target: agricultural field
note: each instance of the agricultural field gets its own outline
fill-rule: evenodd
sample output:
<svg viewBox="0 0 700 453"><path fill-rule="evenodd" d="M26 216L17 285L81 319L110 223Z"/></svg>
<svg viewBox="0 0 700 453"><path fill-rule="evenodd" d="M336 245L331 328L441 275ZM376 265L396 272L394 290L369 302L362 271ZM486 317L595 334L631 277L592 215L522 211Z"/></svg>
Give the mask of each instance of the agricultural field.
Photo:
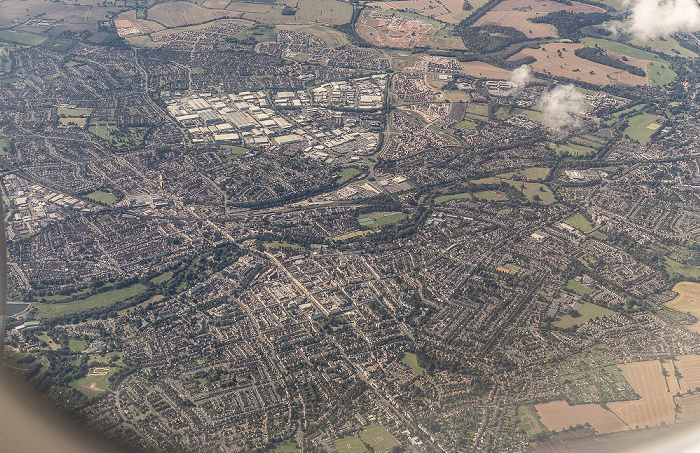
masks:
<svg viewBox="0 0 700 453"><path fill-rule="evenodd" d="M336 449L339 453L363 453L367 451L362 441L358 438L354 436L348 436L334 441L334 445Z"/></svg>
<svg viewBox="0 0 700 453"><path fill-rule="evenodd" d="M478 61L471 61L469 62L461 62L462 72L466 75L479 78L496 79L509 80L511 75L511 71L486 63Z"/></svg>
<svg viewBox="0 0 700 453"><path fill-rule="evenodd" d="M540 419L546 428L553 431L560 431L588 423L595 429L598 434L603 434L626 430L630 428L620 418L613 413L605 409L600 404L592 404L570 405L564 401L553 401L548 403L535 405L535 408Z"/></svg>
<svg viewBox="0 0 700 453"><path fill-rule="evenodd" d="M112 193L98 190L96 190L86 195L86 197L92 200L109 205L112 205L117 199Z"/></svg>
<svg viewBox="0 0 700 453"><path fill-rule="evenodd" d="M567 4L543 0L506 0L497 5L489 11L474 24L478 26L489 25L497 25L514 28L525 34L529 39L547 37L557 37L558 34L555 27L549 24L532 23L528 19L548 14L552 12L565 10L576 13L585 13L604 12L603 8L577 2L571 2Z"/></svg>
<svg viewBox="0 0 700 453"><path fill-rule="evenodd" d="M59 303L37 303L33 305L37 310L35 317L37 319L43 319L79 313L86 310L105 307L142 293L146 290L146 286L142 284L138 283L124 288L110 290L102 293L96 294L84 299L71 302Z"/></svg>
<svg viewBox="0 0 700 453"><path fill-rule="evenodd" d="M475 103L471 102L467 104L465 113L464 118L469 119L480 121L486 121L488 118L488 104L482 103Z"/></svg>
<svg viewBox="0 0 700 453"><path fill-rule="evenodd" d="M167 28L172 28L179 27L207 22L227 17L241 17L241 12L222 10L214 10L198 6L198 5L186 2L172 2L170 3L161 3L151 7L148 11L148 15L149 19L158 23Z"/></svg>
<svg viewBox="0 0 700 453"><path fill-rule="evenodd" d="M666 54L670 56L675 56L679 55L683 57L690 58L699 57L696 53L680 45L680 44L676 39L671 36L667 36L662 39L651 39L647 40L633 39L629 43L640 47L647 47L654 51Z"/></svg>
<svg viewBox="0 0 700 453"><path fill-rule="evenodd" d="M295 7L297 12L293 15L282 15L283 8L282 4L265 3L231 2L226 7L225 11L243 18L269 24L305 24L338 25L349 23L352 17L352 5L336 0L299 0L295 2L290 2L290 6Z"/></svg>
<svg viewBox="0 0 700 453"><path fill-rule="evenodd" d="M576 280L572 279L567 282L566 288L575 292L580 296L584 296L593 292L594 290L591 288L582 284L582 283Z"/></svg>
<svg viewBox="0 0 700 453"><path fill-rule="evenodd" d="M682 377L679 380L680 391L683 393L690 391L696 391L699 386L700 388L700 356L696 355L684 355L682 356L677 356L673 362L674 366L679 372Z"/></svg>
<svg viewBox="0 0 700 453"><path fill-rule="evenodd" d="M670 424L675 422L675 404L673 398L675 392L671 393L669 384L676 380L672 373L668 378L663 375L662 363L658 361L645 361L618 365L626 379L640 397L640 400L615 402L608 403L609 408L632 428L640 428L657 426L662 423Z"/></svg>
<svg viewBox="0 0 700 453"><path fill-rule="evenodd" d="M589 232L593 229L593 225L581 214L576 214L564 220L564 224L565 223L585 233Z"/></svg>
<svg viewBox="0 0 700 453"><path fill-rule="evenodd" d="M376 212L368 214L361 215L357 218L360 225L364 227L374 228L396 223L406 218L406 214L399 212Z"/></svg>
<svg viewBox="0 0 700 453"><path fill-rule="evenodd" d="M518 420L518 429L525 434L529 440L541 433L548 434L548 430L542 423L535 409L532 405L520 405L517 410Z"/></svg>
<svg viewBox="0 0 700 453"><path fill-rule="evenodd" d="M473 198L471 193L467 192L459 193L455 194L438 196L434 200L434 204L439 205L453 200L462 199L470 200Z"/></svg>
<svg viewBox="0 0 700 453"><path fill-rule="evenodd" d="M648 78L634 75L624 71L577 57L574 51L585 46L575 43L549 43L541 45L538 49L525 48L509 58L510 62L526 57L532 57L536 59L530 66L534 72L546 73L556 77L564 77L599 85L621 84L630 85L649 85Z"/></svg>
<svg viewBox="0 0 700 453"><path fill-rule="evenodd" d="M680 282L673 287L673 291L679 294L678 296L672 300L663 304L667 307L683 313L688 313L696 318L700 319L700 283L690 282ZM694 324L686 327L690 330L695 331L700 327L700 320Z"/></svg>
<svg viewBox="0 0 700 453"><path fill-rule="evenodd" d="M570 315L559 315L557 318L552 324L556 327L564 329L584 324L594 318L615 315L614 311L608 309L591 303L584 302L578 311L581 316L577 317L574 317Z"/></svg>
<svg viewBox="0 0 700 453"><path fill-rule="evenodd" d="M8 30L0 30L0 41L28 45L32 46L40 44L48 38L45 36L31 33L23 32L19 32Z"/></svg>
<svg viewBox="0 0 700 453"><path fill-rule="evenodd" d="M663 119L653 114L640 114L629 119L629 126L625 129L624 133L632 139L637 141L643 145L646 145L650 140L652 134L658 130L661 126Z"/></svg>
<svg viewBox="0 0 700 453"><path fill-rule="evenodd" d="M46 14L66 8L65 4L56 2L52 2L49 0L4 0L0 9L0 26L7 26L19 23L24 22L41 14Z"/></svg>
<svg viewBox="0 0 700 453"><path fill-rule="evenodd" d="M432 17L435 19L446 23L455 24L464 18L463 0L403 0L399 1L386 1L369 3L368 6L381 8L399 10L397 9L411 10L415 11L423 15ZM470 2L474 8L479 7Z"/></svg>
<svg viewBox="0 0 700 453"><path fill-rule="evenodd" d="M375 452L382 452L390 450L395 447L400 446L399 442L395 439L393 435L387 431L385 427L376 423L365 428L360 435L361 439L371 447Z"/></svg>
<svg viewBox="0 0 700 453"><path fill-rule="evenodd" d="M417 358L416 354L412 353L405 353L401 361L404 364L420 375L424 374L425 369L418 364Z"/></svg>

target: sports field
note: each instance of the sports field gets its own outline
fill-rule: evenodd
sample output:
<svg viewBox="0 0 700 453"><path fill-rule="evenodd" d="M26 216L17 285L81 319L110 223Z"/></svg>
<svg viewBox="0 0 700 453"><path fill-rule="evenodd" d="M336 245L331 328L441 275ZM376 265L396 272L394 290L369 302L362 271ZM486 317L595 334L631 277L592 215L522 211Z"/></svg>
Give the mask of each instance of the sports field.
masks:
<svg viewBox="0 0 700 453"><path fill-rule="evenodd" d="M581 316L578 317L574 317L570 315L560 315L552 324L557 327L562 328L569 328L574 326L583 324L597 317L601 317L615 315L614 311L608 309L591 303L585 302L578 310Z"/></svg>
<svg viewBox="0 0 700 453"><path fill-rule="evenodd" d="M647 113L635 116L629 119L629 126L625 129L624 133L634 140L639 141L642 145L646 145L650 140L651 136L660 126L664 119L656 115Z"/></svg>
<svg viewBox="0 0 700 453"><path fill-rule="evenodd" d="M98 190L90 193L86 195L86 197L95 201L109 205L112 205L117 199L112 193Z"/></svg>
<svg viewBox="0 0 700 453"><path fill-rule="evenodd" d="M594 290L591 288L582 284L582 283L576 280L572 279L567 282L566 288L575 291L578 295L583 296L592 293Z"/></svg>
<svg viewBox="0 0 700 453"><path fill-rule="evenodd" d="M507 201L508 199L507 195L501 191L495 190L487 190L485 191L481 191L476 194L479 199L491 201Z"/></svg>
<svg viewBox="0 0 700 453"><path fill-rule="evenodd" d="M499 174L498 177L507 178L511 178L515 176L520 176L524 177L528 181L533 181L542 180L546 178L551 170L549 167L530 167L528 168L515 170L515 171L507 173Z"/></svg>
<svg viewBox="0 0 700 453"><path fill-rule="evenodd" d="M348 436L334 441L334 445L336 449L341 453L363 453L367 451L362 441L358 438L354 436Z"/></svg>
<svg viewBox="0 0 700 453"><path fill-rule="evenodd" d="M384 452L400 445L393 435L388 432L384 426L376 424L374 424L365 428L360 435L361 439L377 452Z"/></svg>
<svg viewBox="0 0 700 453"><path fill-rule="evenodd" d="M472 200L472 194L468 192L453 194L449 195L445 195L434 198L434 204L439 205L437 204L442 204L452 200L461 199Z"/></svg>
<svg viewBox="0 0 700 453"><path fill-rule="evenodd" d="M358 221L362 227L371 227L369 228L380 227L399 222L407 217L406 214L399 212L375 212L370 214L365 214L358 217Z"/></svg>
<svg viewBox="0 0 700 453"><path fill-rule="evenodd" d="M74 381L70 383L70 387L74 388L78 390L88 397L96 396L107 390L109 384L108 377L114 370L114 368L106 367L100 367L96 368L92 368L86 377Z"/></svg>
<svg viewBox="0 0 700 453"><path fill-rule="evenodd" d="M593 225L581 214L576 214L564 220L564 224L565 223L585 233L589 232L593 229Z"/></svg>

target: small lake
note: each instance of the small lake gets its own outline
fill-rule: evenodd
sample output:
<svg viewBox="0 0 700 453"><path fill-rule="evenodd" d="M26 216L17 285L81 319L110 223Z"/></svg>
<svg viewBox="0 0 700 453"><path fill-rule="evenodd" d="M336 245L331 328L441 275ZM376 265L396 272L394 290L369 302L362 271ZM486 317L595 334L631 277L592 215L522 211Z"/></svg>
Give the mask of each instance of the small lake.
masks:
<svg viewBox="0 0 700 453"><path fill-rule="evenodd" d="M28 307L29 303L9 303L8 301L7 308L7 316L11 316L13 315L21 312Z"/></svg>

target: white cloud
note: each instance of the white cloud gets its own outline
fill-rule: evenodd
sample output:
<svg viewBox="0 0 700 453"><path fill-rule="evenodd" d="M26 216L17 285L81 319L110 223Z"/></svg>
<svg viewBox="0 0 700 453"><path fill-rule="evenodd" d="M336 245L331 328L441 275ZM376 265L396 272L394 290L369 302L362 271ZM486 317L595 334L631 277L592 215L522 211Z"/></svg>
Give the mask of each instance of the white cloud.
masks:
<svg viewBox="0 0 700 453"><path fill-rule="evenodd" d="M546 124L557 128L568 127L579 127L583 124L579 113L584 107L586 101L580 92L576 91L573 85L559 86L542 96L539 103L543 106L543 119Z"/></svg>
<svg viewBox="0 0 700 453"><path fill-rule="evenodd" d="M696 0L630 0L630 18L626 24L629 31L637 37L646 40L668 35L679 32L691 32L700 31L700 6Z"/></svg>
<svg viewBox="0 0 700 453"><path fill-rule="evenodd" d="M531 72L530 68L526 65L522 65L511 72L510 81L516 85L516 90L521 90L525 85L531 76Z"/></svg>

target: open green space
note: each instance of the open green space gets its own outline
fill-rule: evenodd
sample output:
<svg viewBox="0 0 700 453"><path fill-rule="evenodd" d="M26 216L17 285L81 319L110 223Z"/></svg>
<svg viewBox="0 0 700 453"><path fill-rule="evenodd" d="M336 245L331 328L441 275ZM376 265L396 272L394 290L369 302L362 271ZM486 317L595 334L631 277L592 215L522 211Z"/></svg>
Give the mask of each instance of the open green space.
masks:
<svg viewBox="0 0 700 453"><path fill-rule="evenodd" d="M524 177L528 181L544 180L548 176L551 169L548 167L529 167L531 168L519 169L506 173L500 174L497 176L503 178Z"/></svg>
<svg viewBox="0 0 700 453"><path fill-rule="evenodd" d="M275 446L273 449L269 450L272 453L295 453L299 452L299 449L294 442L290 441L286 441Z"/></svg>
<svg viewBox="0 0 700 453"><path fill-rule="evenodd" d="M12 68L12 61L10 57L10 49L14 46L0 46L0 72L7 73L11 72Z"/></svg>
<svg viewBox="0 0 700 453"><path fill-rule="evenodd" d="M642 47L648 47L654 51L673 56L679 55L688 58L694 58L699 56L694 52L681 46L677 40L671 36L660 37L660 38L644 40L638 39L634 39L630 41L631 44Z"/></svg>
<svg viewBox="0 0 700 453"><path fill-rule="evenodd" d="M677 274L687 278L694 279L700 279L700 266L688 265L683 264L673 260L666 258L665 261L665 268L669 274Z"/></svg>
<svg viewBox="0 0 700 453"><path fill-rule="evenodd" d="M361 173L359 169L352 167L345 167L340 171L336 172L337 178L337 184L343 184Z"/></svg>
<svg viewBox="0 0 700 453"><path fill-rule="evenodd" d="M110 290L105 292L96 294L84 299L71 302L61 303L37 303L33 306L38 309L35 317L38 319L51 318L66 315L76 314L89 309L105 307L142 293L146 290L146 286L140 283L123 288Z"/></svg>
<svg viewBox="0 0 700 453"><path fill-rule="evenodd" d="M595 231L591 233L590 236L601 241L604 241L608 239L608 236L603 233L599 231Z"/></svg>
<svg viewBox="0 0 700 453"><path fill-rule="evenodd" d="M469 118L483 121L488 119L488 104L482 103L477 103L471 102L467 104L465 115L465 119Z"/></svg>
<svg viewBox="0 0 700 453"><path fill-rule="evenodd" d="M46 40L48 37L31 33L23 32L19 32L8 30L0 30L0 40L2 41L21 44L28 45L32 46L40 44Z"/></svg>
<svg viewBox="0 0 700 453"><path fill-rule="evenodd" d="M481 185L492 184L498 184L505 183L520 191L528 201L546 204L551 204L556 200L550 188L540 183L518 181L510 179L503 179L500 174L499 176L489 177L471 181L472 183ZM482 191L478 198L495 198L492 196L481 196ZM502 194L506 198L495 197L499 201L506 199L508 199L506 195ZM495 194L497 192L490 191Z"/></svg>
<svg viewBox="0 0 700 453"><path fill-rule="evenodd" d="M303 246L296 244L289 243L285 241L266 241L262 244L267 250L276 249L284 249L299 250L303 250L304 248Z"/></svg>
<svg viewBox="0 0 700 453"><path fill-rule="evenodd" d="M477 125L477 124L472 121L466 120L462 120L454 125L453 127L457 129L468 130L472 130L476 129Z"/></svg>
<svg viewBox="0 0 700 453"><path fill-rule="evenodd" d="M332 240L337 241L342 241L356 237L362 236L376 232L373 230L359 230L361 231L357 231L338 236L332 238Z"/></svg>
<svg viewBox="0 0 700 453"><path fill-rule="evenodd" d="M481 191L476 194L479 199L491 201L507 201L508 199L507 195L503 192L491 190L487 190L485 191Z"/></svg>
<svg viewBox="0 0 700 453"><path fill-rule="evenodd" d="M93 375L89 375L83 378L74 381L70 383L70 387L75 388L88 397L93 397L98 395L107 390L109 384L108 379L109 376L115 369L109 366L109 371L105 374Z"/></svg>
<svg viewBox="0 0 700 453"><path fill-rule="evenodd" d="M103 203L108 205L112 205L117 199L112 193L100 190L96 190L86 195L86 197L96 202Z"/></svg>
<svg viewBox="0 0 700 453"><path fill-rule="evenodd" d="M585 323L597 317L601 317L615 315L614 311L608 309L585 301L579 309L580 316L576 317L569 315L559 315L553 323L553 325L559 328L569 328L575 325L577 326Z"/></svg>
<svg viewBox="0 0 700 453"><path fill-rule="evenodd" d="M134 306L128 307L124 309L117 311L117 315L121 316L125 314L138 308L142 308L152 303L158 302L164 300L165 296L161 294L153 296L145 301L142 302Z"/></svg>
<svg viewBox="0 0 700 453"><path fill-rule="evenodd" d="M384 452L390 450L395 447L400 446L399 442L394 437L384 426L378 424L374 424L365 428L360 435L361 439L371 447L376 452Z"/></svg>
<svg viewBox="0 0 700 453"><path fill-rule="evenodd" d="M0 138L0 155L3 154L7 154L10 152L11 148L11 140L7 138Z"/></svg>
<svg viewBox="0 0 700 453"><path fill-rule="evenodd" d="M554 149L558 155L562 156L566 155L573 156L584 156L594 154L596 150L594 148L574 143L570 141L564 144L558 144L554 145Z"/></svg>
<svg viewBox="0 0 700 453"><path fill-rule="evenodd" d="M78 352L83 350L87 346L87 342L85 340L69 339L69 349L73 352Z"/></svg>
<svg viewBox="0 0 700 453"><path fill-rule="evenodd" d="M244 147L233 145L219 145L221 149L226 149L230 151L232 155L237 155L246 153L250 151L250 149Z"/></svg>
<svg viewBox="0 0 700 453"><path fill-rule="evenodd" d="M172 278L173 274L173 272L169 271L155 277L150 280L152 283L157 285L165 282Z"/></svg>
<svg viewBox="0 0 700 453"><path fill-rule="evenodd" d="M576 214L563 221L567 224L585 233L589 232L593 229L593 225L581 214Z"/></svg>
<svg viewBox="0 0 700 453"><path fill-rule="evenodd" d="M625 129L624 133L632 139L637 141L644 145L648 143L652 134L659 128L655 125L662 123L663 119L657 115L644 113L644 114L637 115L629 119L629 126Z"/></svg>
<svg viewBox="0 0 700 453"><path fill-rule="evenodd" d="M434 204L439 205L455 199L463 199L472 200L472 194L468 192L463 192L465 193L461 193L439 196L434 199Z"/></svg>
<svg viewBox="0 0 700 453"><path fill-rule="evenodd" d="M570 279L566 284L566 288L575 292L579 295L582 296L592 293L594 290L591 288L582 284L582 283L574 279Z"/></svg>
<svg viewBox="0 0 700 453"><path fill-rule="evenodd" d="M425 369L418 364L417 358L416 354L407 352L404 355L401 361L404 364L420 375L424 374Z"/></svg>
<svg viewBox="0 0 700 453"><path fill-rule="evenodd" d="M364 227L374 228L396 223L406 218L408 216L404 213L398 212L375 212L368 214L361 215L357 218L360 225Z"/></svg>
<svg viewBox="0 0 700 453"><path fill-rule="evenodd" d="M200 67L191 67L190 70L192 74L204 74L204 69Z"/></svg>
<svg viewBox="0 0 700 453"><path fill-rule="evenodd" d="M541 422L533 405L522 405L518 407L517 415L518 413L518 429L527 436L529 440L541 433L547 433L549 432L545 426Z"/></svg>
<svg viewBox="0 0 700 453"><path fill-rule="evenodd" d="M41 342L42 341L47 344L46 348L54 350L60 349L60 345L52 340L45 332L42 332L35 335L37 339Z"/></svg>
<svg viewBox="0 0 700 453"><path fill-rule="evenodd" d="M148 128L144 127L118 126L110 122L100 121L88 128L89 131L115 147L119 148L140 146L143 142Z"/></svg>
<svg viewBox="0 0 700 453"><path fill-rule="evenodd" d="M87 117L91 115L93 109L89 108L57 108L57 115L60 117Z"/></svg>
<svg viewBox="0 0 700 453"><path fill-rule="evenodd" d="M672 82L676 79L677 75L670 67L670 65L665 63L660 63L652 62L648 64L647 71L650 85L656 87L662 87Z"/></svg>
<svg viewBox="0 0 700 453"><path fill-rule="evenodd" d="M66 68L71 68L83 64L81 63L73 60L69 60L62 65Z"/></svg>
<svg viewBox="0 0 700 453"><path fill-rule="evenodd" d="M521 269L521 267L514 264L504 264L502 267L511 271L511 274L514 274L520 271Z"/></svg>
<svg viewBox="0 0 700 453"><path fill-rule="evenodd" d="M367 451L362 441L358 438L354 436L348 436L334 441L334 445L336 449L340 453L363 453Z"/></svg>

